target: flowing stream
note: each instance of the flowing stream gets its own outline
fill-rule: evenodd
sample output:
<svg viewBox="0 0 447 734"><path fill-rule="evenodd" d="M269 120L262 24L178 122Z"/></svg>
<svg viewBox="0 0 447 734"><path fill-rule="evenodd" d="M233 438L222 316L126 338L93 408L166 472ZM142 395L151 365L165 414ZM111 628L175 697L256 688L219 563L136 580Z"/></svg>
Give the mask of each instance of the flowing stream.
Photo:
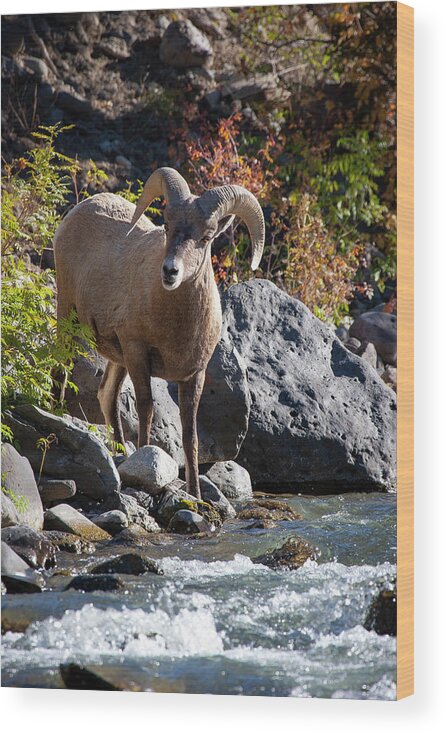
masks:
<svg viewBox="0 0 447 734"><path fill-rule="evenodd" d="M60 575L52 590L39 594L3 596L4 607L19 605L34 620L23 633L7 632L2 638L2 685L7 686L61 687L59 663L68 662L102 665L103 669L144 672L148 690L196 693L394 699L396 694L396 639L368 631L362 626L369 606L377 591L392 584L396 574L396 496L391 494L349 495L322 497L282 496L304 519L280 523L275 529L247 531L247 522L230 521L214 537L197 539L171 535L164 543L145 550L151 557L161 559L164 575L125 576L126 589L110 592L61 591L68 579ZM317 561L309 561L297 570L273 570L252 562L252 558L280 544L293 534L314 542L321 551ZM72 556L67 561L79 573L91 559ZM110 557L125 549L115 548L107 550Z"/></svg>

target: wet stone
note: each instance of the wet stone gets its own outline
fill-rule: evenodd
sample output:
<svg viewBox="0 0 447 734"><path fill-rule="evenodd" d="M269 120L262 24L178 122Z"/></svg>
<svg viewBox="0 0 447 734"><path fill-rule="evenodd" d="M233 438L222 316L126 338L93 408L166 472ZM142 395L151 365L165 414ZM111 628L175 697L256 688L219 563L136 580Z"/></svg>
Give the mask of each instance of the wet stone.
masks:
<svg viewBox="0 0 447 734"><path fill-rule="evenodd" d="M280 548L274 549L252 559L254 564L255 562L276 570L286 568L291 570L299 568L309 559L315 560L319 550L309 542L298 537L291 537Z"/></svg>
<svg viewBox="0 0 447 734"><path fill-rule="evenodd" d="M121 662L117 665L109 664L96 665L92 664L82 665L75 663L61 664L59 668L60 674L67 689L84 690L128 691L139 692L152 689L153 678L143 671L135 670L135 666L130 667Z"/></svg>
<svg viewBox="0 0 447 734"><path fill-rule="evenodd" d="M302 516L294 510L286 503L278 500L264 499L256 499L243 506L243 507L238 513L238 519L245 520L268 520L276 522L285 521L294 521L301 520Z"/></svg>
<svg viewBox="0 0 447 734"><path fill-rule="evenodd" d="M202 500L210 504L216 509L223 520L234 518L237 515L235 510L229 501L221 491L207 476L202 475L199 477L200 485L200 489Z"/></svg>
<svg viewBox="0 0 447 734"><path fill-rule="evenodd" d="M43 589L43 580L39 573L31 569L25 561L11 548L3 541L1 543L1 579L6 588L7 592L15 594L41 592Z"/></svg>
<svg viewBox="0 0 447 734"><path fill-rule="evenodd" d="M364 624L365 628L370 631L373 630L380 635L385 635L396 636L397 630L397 596L396 583L393 589L385 589L380 592L373 601Z"/></svg>
<svg viewBox="0 0 447 734"><path fill-rule="evenodd" d="M1 535L2 539L30 566L37 569L42 568L48 569L54 567L56 563L56 556L55 547L43 532L35 531L25 526L17 526L3 529Z"/></svg>
<svg viewBox="0 0 447 734"><path fill-rule="evenodd" d="M122 580L114 576L107 574L86 574L74 577L66 587L66 590L74 589L75 590L87 592L102 591L114 591L124 588L125 584Z"/></svg>
<svg viewBox="0 0 447 734"><path fill-rule="evenodd" d="M171 519L168 526L168 531L187 534L193 534L206 532L210 532L213 528L202 516L189 510L178 510Z"/></svg>
<svg viewBox="0 0 447 734"><path fill-rule="evenodd" d="M89 569L90 573L95 574L111 574L115 573L135 575L141 575L147 573L154 573L158 575L163 575L163 572L156 561L142 556L136 553L127 553L120 556L117 556L102 563L97 564Z"/></svg>
<svg viewBox="0 0 447 734"><path fill-rule="evenodd" d="M74 553L78 554L83 553L92 553L95 551L95 547L93 543L82 538L72 533L54 530L50 531L44 531L45 536L49 539L58 550L70 553Z"/></svg>
<svg viewBox="0 0 447 734"><path fill-rule="evenodd" d="M44 525L46 530L56 530L73 533L87 540L94 542L109 539L110 535L72 507L66 504L60 504L51 509L47 510L44 517Z"/></svg>

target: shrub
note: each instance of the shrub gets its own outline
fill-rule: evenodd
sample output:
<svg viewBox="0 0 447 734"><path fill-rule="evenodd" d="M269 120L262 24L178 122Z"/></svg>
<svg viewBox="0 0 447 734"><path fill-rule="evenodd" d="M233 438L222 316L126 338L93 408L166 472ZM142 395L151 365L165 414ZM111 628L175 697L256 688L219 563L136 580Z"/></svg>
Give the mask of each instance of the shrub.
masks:
<svg viewBox="0 0 447 734"><path fill-rule="evenodd" d="M56 407L53 391L55 373L67 380L72 369L75 356L86 353L86 347L93 344L90 330L78 323L74 312L62 322L57 336L55 306L55 275L51 269L42 271L31 263L30 253L40 255L50 243L67 203L79 167L76 161L56 152L54 145L57 136L62 128L42 128L34 135L41 143L21 158L5 166L5 175L2 181L3 190L2 225L2 334L3 368L1 380L1 389L3 410L20 401L31 402L49 410ZM2 426L6 439L12 438L7 428Z"/></svg>

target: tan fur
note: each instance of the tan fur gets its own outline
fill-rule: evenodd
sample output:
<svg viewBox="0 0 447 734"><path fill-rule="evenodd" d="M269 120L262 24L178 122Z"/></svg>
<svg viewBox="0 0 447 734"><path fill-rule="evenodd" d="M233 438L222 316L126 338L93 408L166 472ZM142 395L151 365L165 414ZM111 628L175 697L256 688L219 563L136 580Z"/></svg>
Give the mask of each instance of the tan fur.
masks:
<svg viewBox="0 0 447 734"><path fill-rule="evenodd" d="M113 426L118 441L123 442L122 430L117 415L116 400L125 371L129 372L143 407L140 418L139 446L147 443L150 426L151 400L147 398L147 377L154 376L181 383L199 382L220 337L221 325L220 301L213 274L209 252L211 241L205 246L199 247L196 241L206 225L197 209L197 217L180 213L165 211L171 232L171 251L183 258L185 271L183 280L176 290L166 290L162 285L161 270L168 251L164 228L154 226L144 215L130 235L126 237L135 207L121 197L110 194L99 194L77 205L61 223L54 240L58 296L58 319L65 318L75 307L80 322L90 325L96 338L98 351L123 370L109 370L111 381L103 380L99 394L100 402L107 421ZM189 490L199 494L198 479L190 484ZM191 459L197 464L196 450ZM189 236L185 244L184 232ZM198 474L191 468L188 473ZM195 415L188 420L195 422ZM146 422L148 430L141 426Z"/></svg>

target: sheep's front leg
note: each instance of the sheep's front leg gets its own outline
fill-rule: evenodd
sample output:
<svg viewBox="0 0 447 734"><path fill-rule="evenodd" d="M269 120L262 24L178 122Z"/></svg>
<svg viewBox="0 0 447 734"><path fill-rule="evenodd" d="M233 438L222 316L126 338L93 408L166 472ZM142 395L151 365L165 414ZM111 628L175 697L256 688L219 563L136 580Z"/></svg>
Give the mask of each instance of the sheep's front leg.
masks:
<svg viewBox="0 0 447 734"><path fill-rule="evenodd" d="M199 481L198 458L197 413L204 383L205 371L197 372L189 381L183 383L179 383L179 404L182 427L182 438L185 457L185 464L187 488L188 492L199 499L201 498Z"/></svg>
<svg viewBox="0 0 447 734"><path fill-rule="evenodd" d="M153 415L153 403L151 387L151 370L146 348L136 344L126 345L125 356L126 366L134 387L135 392L137 412L139 421L138 442L138 448L149 444L152 419Z"/></svg>
<svg viewBox="0 0 447 734"><path fill-rule="evenodd" d="M114 440L124 446L125 442L118 403L119 394L126 374L125 368L108 360L98 391L98 400L107 425L112 427L114 436Z"/></svg>

